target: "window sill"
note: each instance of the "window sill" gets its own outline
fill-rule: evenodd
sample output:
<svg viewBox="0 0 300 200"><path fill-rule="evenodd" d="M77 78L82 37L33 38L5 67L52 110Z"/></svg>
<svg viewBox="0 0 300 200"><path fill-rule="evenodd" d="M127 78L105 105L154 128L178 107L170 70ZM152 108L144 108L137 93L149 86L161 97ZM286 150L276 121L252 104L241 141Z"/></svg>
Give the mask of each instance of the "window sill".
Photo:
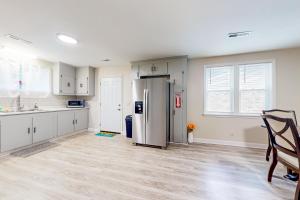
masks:
<svg viewBox="0 0 300 200"><path fill-rule="evenodd" d="M259 118L262 116L259 114L233 114L217 113L204 113L201 115L210 117L225 118Z"/></svg>

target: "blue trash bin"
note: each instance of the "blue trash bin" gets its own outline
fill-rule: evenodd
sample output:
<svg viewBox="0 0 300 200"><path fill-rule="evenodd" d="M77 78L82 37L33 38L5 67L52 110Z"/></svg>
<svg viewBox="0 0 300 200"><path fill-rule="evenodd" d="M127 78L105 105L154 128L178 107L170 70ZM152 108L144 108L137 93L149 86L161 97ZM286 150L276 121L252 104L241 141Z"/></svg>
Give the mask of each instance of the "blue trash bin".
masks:
<svg viewBox="0 0 300 200"><path fill-rule="evenodd" d="M127 115L125 119L126 125L126 134L127 138L132 138L132 115Z"/></svg>

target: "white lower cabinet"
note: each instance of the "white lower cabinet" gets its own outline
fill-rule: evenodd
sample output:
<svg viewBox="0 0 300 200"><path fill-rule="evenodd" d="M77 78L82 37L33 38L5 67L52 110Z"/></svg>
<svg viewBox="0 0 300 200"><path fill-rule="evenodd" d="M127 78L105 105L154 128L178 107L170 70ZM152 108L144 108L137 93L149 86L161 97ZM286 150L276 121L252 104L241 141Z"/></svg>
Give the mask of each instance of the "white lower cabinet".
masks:
<svg viewBox="0 0 300 200"><path fill-rule="evenodd" d="M88 128L88 111L87 109L83 109L81 110L76 110L75 113L75 131L78 131L83 130Z"/></svg>
<svg viewBox="0 0 300 200"><path fill-rule="evenodd" d="M10 116L2 117L1 120L1 152L8 151L14 149L32 144L32 115L13 115L15 116Z"/></svg>
<svg viewBox="0 0 300 200"><path fill-rule="evenodd" d="M0 116L1 152L5 152L37 143L48 140L57 136L63 135L77 131L84 130L88 128L88 109L77 109L79 110L74 110L51 112L40 113L22 114L6 116Z"/></svg>
<svg viewBox="0 0 300 200"><path fill-rule="evenodd" d="M34 113L32 122L33 126L33 143L39 142L41 141L48 140L56 136L56 132L57 132L55 124L57 119L56 117L56 113L38 113L40 114L35 114Z"/></svg>
<svg viewBox="0 0 300 200"><path fill-rule="evenodd" d="M74 126L75 122L74 115L74 111L60 111L62 112L58 112L58 134L59 136L74 132Z"/></svg>
<svg viewBox="0 0 300 200"><path fill-rule="evenodd" d="M86 109L79 109L81 110L68 111L64 111L58 112L58 136L63 135L77 131L83 130L88 128L88 110Z"/></svg>

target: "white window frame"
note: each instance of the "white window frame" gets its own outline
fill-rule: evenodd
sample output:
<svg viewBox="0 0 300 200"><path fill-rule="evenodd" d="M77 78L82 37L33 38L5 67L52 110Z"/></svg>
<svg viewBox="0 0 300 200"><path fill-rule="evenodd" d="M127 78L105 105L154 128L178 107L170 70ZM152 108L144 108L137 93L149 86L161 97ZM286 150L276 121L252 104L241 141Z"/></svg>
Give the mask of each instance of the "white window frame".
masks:
<svg viewBox="0 0 300 200"><path fill-rule="evenodd" d="M265 60L259 60L242 62L226 63L212 64L208 64L204 65L203 71L204 77L204 84L203 82L204 88L203 92L204 102L203 106L204 114L204 115L208 115L224 117L240 117L238 116L244 117L242 116L249 117L259 117L261 113L241 113L239 112L240 108L239 109L240 104L239 99L239 66L242 65L258 64L267 63L271 63L272 65L272 73L271 78L272 76L270 92L271 93L270 98L270 109L276 107L276 64L275 59L267 59ZM219 112L210 112L206 110L207 95L206 94L207 90L206 85L206 69L209 68L225 67L226 66L233 66L234 70L234 75L233 79L234 83L234 92L232 102L234 110L233 112L225 112L227 113Z"/></svg>

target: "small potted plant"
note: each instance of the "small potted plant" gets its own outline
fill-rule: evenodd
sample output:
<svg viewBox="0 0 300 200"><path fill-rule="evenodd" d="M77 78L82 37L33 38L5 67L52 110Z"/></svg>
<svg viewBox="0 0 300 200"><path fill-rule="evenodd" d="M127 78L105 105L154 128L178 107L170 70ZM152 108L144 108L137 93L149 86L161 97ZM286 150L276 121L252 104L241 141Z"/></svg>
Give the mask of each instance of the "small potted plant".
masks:
<svg viewBox="0 0 300 200"><path fill-rule="evenodd" d="M196 128L196 125L193 123L188 123L187 126L188 142L189 143L191 143L189 144L193 143L193 132Z"/></svg>

